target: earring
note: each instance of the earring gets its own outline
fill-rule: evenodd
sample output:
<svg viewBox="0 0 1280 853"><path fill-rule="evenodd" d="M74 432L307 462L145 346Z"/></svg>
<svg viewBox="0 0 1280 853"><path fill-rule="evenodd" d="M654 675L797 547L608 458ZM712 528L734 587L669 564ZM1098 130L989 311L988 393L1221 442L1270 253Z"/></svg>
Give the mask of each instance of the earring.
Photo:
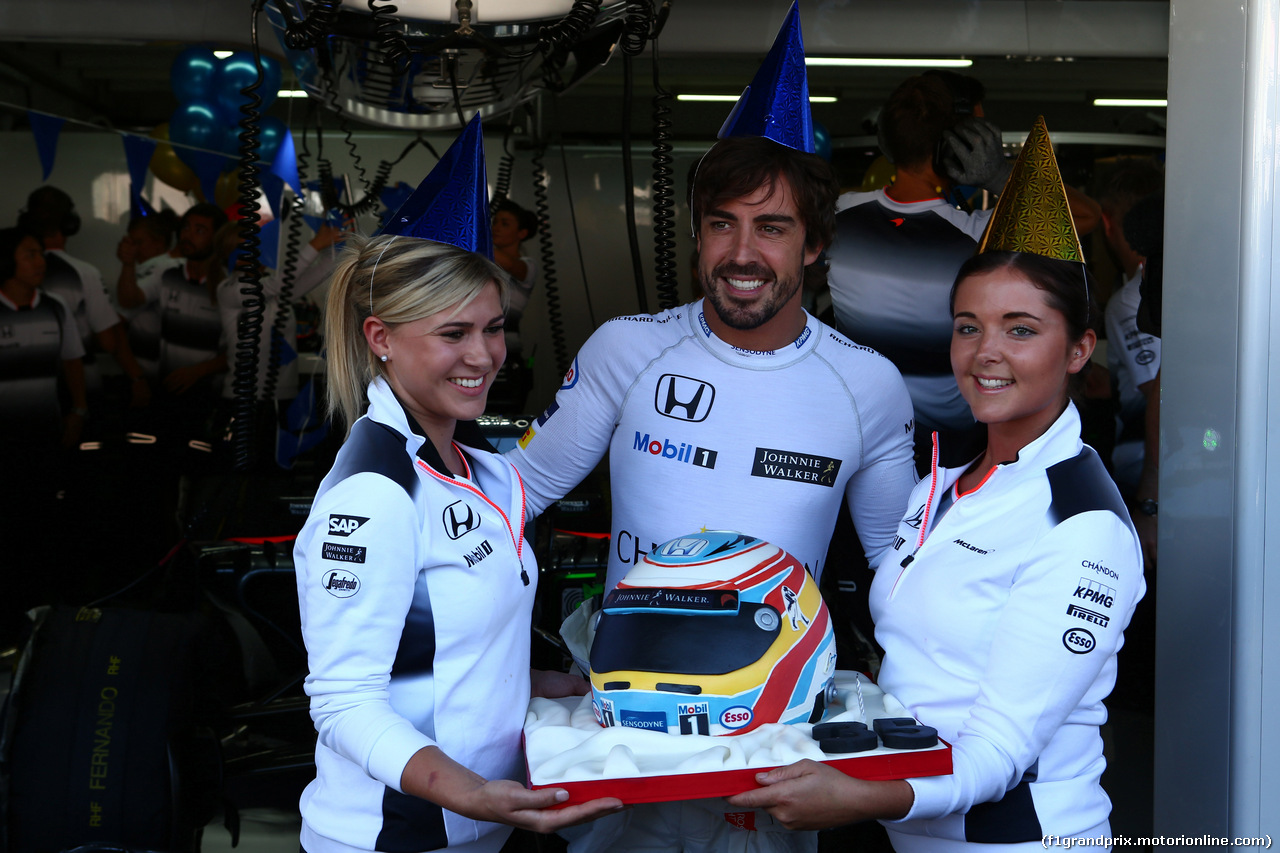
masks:
<svg viewBox="0 0 1280 853"><path fill-rule="evenodd" d="M381 362L386 363L388 360L388 355L385 354L380 357ZM1078 352L1077 355L1079 354Z"/></svg>

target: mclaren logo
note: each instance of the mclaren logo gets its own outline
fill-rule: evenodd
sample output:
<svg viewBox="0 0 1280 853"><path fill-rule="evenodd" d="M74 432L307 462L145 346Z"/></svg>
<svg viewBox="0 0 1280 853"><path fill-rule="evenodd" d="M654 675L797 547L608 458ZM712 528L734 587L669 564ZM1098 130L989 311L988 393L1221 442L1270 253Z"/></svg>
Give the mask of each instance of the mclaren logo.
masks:
<svg viewBox="0 0 1280 853"><path fill-rule="evenodd" d="M924 508L923 504L913 515L905 519L903 523L912 528L919 529L923 520Z"/></svg>
<svg viewBox="0 0 1280 853"><path fill-rule="evenodd" d="M710 383L684 376L669 374L664 374L658 380L655 393L655 407L658 413L671 418L692 422L702 422L707 418L714 402L715 388Z"/></svg>
<svg viewBox="0 0 1280 853"><path fill-rule="evenodd" d="M480 526L481 516L463 501L458 501L444 508L442 519L445 531L450 539L456 540Z"/></svg>

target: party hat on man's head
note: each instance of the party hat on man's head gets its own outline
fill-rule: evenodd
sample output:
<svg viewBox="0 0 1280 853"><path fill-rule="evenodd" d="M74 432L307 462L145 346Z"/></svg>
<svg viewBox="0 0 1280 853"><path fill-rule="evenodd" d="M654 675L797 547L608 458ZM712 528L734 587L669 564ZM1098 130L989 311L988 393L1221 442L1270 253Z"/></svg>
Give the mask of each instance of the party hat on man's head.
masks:
<svg viewBox="0 0 1280 853"><path fill-rule="evenodd" d="M1065 189L1043 118L1038 116L1016 161L977 249L978 254L989 251L1016 251L1083 263L1084 256L1067 201Z"/></svg>
<svg viewBox="0 0 1280 853"><path fill-rule="evenodd" d="M449 244L492 258L493 254L485 162L480 118L477 114L413 193L378 233L412 237Z"/></svg>
<svg viewBox="0 0 1280 853"><path fill-rule="evenodd" d="M798 5L793 3L772 47L751 83L744 91L718 134L718 138L741 137L765 137L787 147L815 154L815 146Z"/></svg>

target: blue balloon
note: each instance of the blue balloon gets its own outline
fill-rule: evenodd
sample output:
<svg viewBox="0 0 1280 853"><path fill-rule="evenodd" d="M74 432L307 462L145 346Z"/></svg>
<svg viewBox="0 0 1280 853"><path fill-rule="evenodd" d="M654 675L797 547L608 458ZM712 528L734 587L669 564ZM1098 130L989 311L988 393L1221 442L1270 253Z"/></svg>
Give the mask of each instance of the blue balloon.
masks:
<svg viewBox="0 0 1280 853"><path fill-rule="evenodd" d="M241 117L240 106L250 100L240 92L258 79L258 70L252 53L241 51L233 54L221 62L216 100L224 115L237 120ZM263 80L256 93L262 101L259 109L264 109L276 98L282 81L282 73L278 62L269 57L261 57Z"/></svg>
<svg viewBox="0 0 1280 853"><path fill-rule="evenodd" d="M274 162L276 155L283 140L288 131L287 125L281 120L272 116L265 116L261 120L258 155L257 159L269 164Z"/></svg>
<svg viewBox="0 0 1280 853"><path fill-rule="evenodd" d="M226 127L221 117L213 106L200 102L182 104L171 116L169 123L169 139L180 159L194 170L201 159L198 153L183 146L192 146L210 151L225 151Z"/></svg>
<svg viewBox="0 0 1280 853"><path fill-rule="evenodd" d="M203 47L190 47L178 54L171 66L170 78L172 91L180 103L199 102L211 102L215 94L220 63L211 50Z"/></svg>
<svg viewBox="0 0 1280 853"><path fill-rule="evenodd" d="M826 127L814 119L813 124L813 131L815 147L815 152L825 160L830 163L832 156L832 144L829 132Z"/></svg>

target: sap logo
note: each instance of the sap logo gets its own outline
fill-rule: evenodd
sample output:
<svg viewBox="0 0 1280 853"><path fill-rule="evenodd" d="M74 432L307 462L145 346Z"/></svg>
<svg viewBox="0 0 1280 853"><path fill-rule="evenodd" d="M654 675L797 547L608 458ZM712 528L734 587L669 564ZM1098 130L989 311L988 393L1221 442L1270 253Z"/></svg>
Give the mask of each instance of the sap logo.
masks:
<svg viewBox="0 0 1280 853"><path fill-rule="evenodd" d="M1071 652L1075 654L1085 654L1090 652L1096 647L1096 641L1092 634L1086 629L1073 628L1067 630L1063 636L1063 645Z"/></svg>
<svg viewBox="0 0 1280 853"><path fill-rule="evenodd" d="M624 709L620 713L620 723L621 727L627 727L667 732L666 712L651 712L629 711Z"/></svg>
<svg viewBox="0 0 1280 853"><path fill-rule="evenodd" d="M569 370L566 373L562 381L561 389L567 390L575 387L580 375L577 357L576 356Z"/></svg>
<svg viewBox="0 0 1280 853"><path fill-rule="evenodd" d="M1069 615L1097 625L1104 628L1108 626L1110 617L1082 607L1074 604L1069 604L1066 613Z"/></svg>
<svg viewBox="0 0 1280 853"><path fill-rule="evenodd" d="M348 537L370 519L366 517L330 514L329 519L329 534L342 537Z"/></svg>
<svg viewBox="0 0 1280 853"><path fill-rule="evenodd" d="M657 552L663 557L690 557L698 555L709 543L706 539L690 538L682 538L666 542Z"/></svg>
<svg viewBox="0 0 1280 853"><path fill-rule="evenodd" d="M714 470L718 455L717 451L682 443L677 446L666 439L654 440L648 433L642 434L637 430L634 435L633 450L649 453L651 455Z"/></svg>
<svg viewBox="0 0 1280 853"><path fill-rule="evenodd" d="M753 714L751 710L744 706L734 706L724 710L720 717L720 725L727 729L736 730L747 726L753 720Z"/></svg>
<svg viewBox="0 0 1280 853"><path fill-rule="evenodd" d="M480 545L468 553L463 555L468 567L472 567L487 557L493 552L493 547L487 539Z"/></svg>
<svg viewBox="0 0 1280 853"><path fill-rule="evenodd" d="M450 539L456 540L479 527L481 523L481 516L463 501L458 501L444 508L442 519L445 530Z"/></svg>
<svg viewBox="0 0 1280 853"><path fill-rule="evenodd" d="M1092 581L1086 578L1082 578L1074 593L1074 597L1097 604L1109 609L1114 603L1115 589L1096 581Z"/></svg>
<svg viewBox="0 0 1280 853"><path fill-rule="evenodd" d="M1104 575L1118 580L1119 576L1115 571L1101 564L1086 560L1083 560L1080 565L1085 568L1093 571L1098 574Z"/></svg>
<svg viewBox="0 0 1280 853"><path fill-rule="evenodd" d="M322 586L330 594L340 598L348 598L356 594L360 587L360 581L357 576L349 572L335 570L328 573L323 579Z"/></svg>
<svg viewBox="0 0 1280 853"><path fill-rule="evenodd" d="M711 411L715 396L715 388L709 383L689 377L670 374L664 374L658 379L655 390L655 408L658 413L671 418L691 422L703 422Z"/></svg>

